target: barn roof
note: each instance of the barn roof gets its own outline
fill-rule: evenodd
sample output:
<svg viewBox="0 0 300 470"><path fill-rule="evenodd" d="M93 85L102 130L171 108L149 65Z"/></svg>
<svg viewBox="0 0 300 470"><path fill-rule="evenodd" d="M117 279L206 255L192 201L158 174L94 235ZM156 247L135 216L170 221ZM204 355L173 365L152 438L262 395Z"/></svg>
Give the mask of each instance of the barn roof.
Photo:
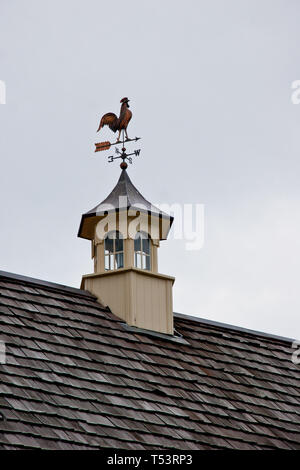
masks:
<svg viewBox="0 0 300 470"><path fill-rule="evenodd" d="M6 343L6 364L0 364L0 448L85 449L114 448L135 450L150 449L300 449L300 370L291 360L291 340L179 314L174 315L177 340L158 334L154 335L127 327L88 292L42 281L0 272L0 339Z"/></svg>

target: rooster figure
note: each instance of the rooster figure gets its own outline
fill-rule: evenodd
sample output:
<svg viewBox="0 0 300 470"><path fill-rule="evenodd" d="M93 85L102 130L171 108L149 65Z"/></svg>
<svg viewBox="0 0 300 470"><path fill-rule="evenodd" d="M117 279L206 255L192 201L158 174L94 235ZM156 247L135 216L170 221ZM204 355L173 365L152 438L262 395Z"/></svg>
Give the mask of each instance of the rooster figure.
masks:
<svg viewBox="0 0 300 470"><path fill-rule="evenodd" d="M132 117L132 113L129 109L129 99L126 97L120 101L121 105L120 114L119 118L113 113L109 112L102 116L97 132L101 130L105 125L108 125L110 129L114 132L119 131L117 142L121 141L120 140L121 131L123 130L125 131L126 139L128 139L127 131L127 127Z"/></svg>

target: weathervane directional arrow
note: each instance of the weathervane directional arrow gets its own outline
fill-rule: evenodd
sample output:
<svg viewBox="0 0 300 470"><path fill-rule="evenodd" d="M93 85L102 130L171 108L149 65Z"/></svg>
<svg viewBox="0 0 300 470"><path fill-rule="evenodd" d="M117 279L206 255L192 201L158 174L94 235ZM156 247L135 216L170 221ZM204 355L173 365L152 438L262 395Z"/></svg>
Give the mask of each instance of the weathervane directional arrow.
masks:
<svg viewBox="0 0 300 470"><path fill-rule="evenodd" d="M108 141L97 143L95 143L95 152L109 150L111 146L112 146L128 142L137 141L141 139L141 137L136 137L132 139L127 139L122 142L123 141L117 141L113 143L112 143Z"/></svg>
<svg viewBox="0 0 300 470"><path fill-rule="evenodd" d="M122 145L122 153L116 146L115 153L118 155L112 155L108 156L108 162L112 162L117 159L121 159L123 160L120 165L122 169L126 169L128 166L126 160L131 164L133 163L132 156L140 156L141 149L134 150L132 153L127 154L126 152L125 143L130 142L135 142L141 139L141 137L136 137L132 139L125 138L123 129L122 137L122 141L119 140L113 143L108 141L97 143L95 145L95 152L109 150L113 146Z"/></svg>

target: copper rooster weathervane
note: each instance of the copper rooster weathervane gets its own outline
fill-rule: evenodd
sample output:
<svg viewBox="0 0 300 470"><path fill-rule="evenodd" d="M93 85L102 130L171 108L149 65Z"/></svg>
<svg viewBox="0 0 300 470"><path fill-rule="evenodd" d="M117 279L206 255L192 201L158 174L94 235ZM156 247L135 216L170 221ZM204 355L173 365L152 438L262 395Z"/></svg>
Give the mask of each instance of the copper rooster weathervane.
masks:
<svg viewBox="0 0 300 470"><path fill-rule="evenodd" d="M132 139L128 138L127 129L128 125L132 117L132 113L129 109L129 99L126 97L121 100L121 106L119 119L115 114L110 112L103 115L100 122L97 132L100 131L106 124L114 132L120 131L119 132L116 142L112 143L108 141L98 143L94 144L96 145L95 152L107 150L113 145L122 144L122 152L116 147L115 151L116 155L109 156L107 161L112 162L116 159L122 159L121 168L126 170L127 166L126 160L131 164L133 159L130 157L134 155L137 156L140 154L140 149L136 150L132 153L128 154L126 153L125 142L129 142L136 141L140 139L140 137L136 137ZM122 140L120 140L121 134L122 132Z"/></svg>

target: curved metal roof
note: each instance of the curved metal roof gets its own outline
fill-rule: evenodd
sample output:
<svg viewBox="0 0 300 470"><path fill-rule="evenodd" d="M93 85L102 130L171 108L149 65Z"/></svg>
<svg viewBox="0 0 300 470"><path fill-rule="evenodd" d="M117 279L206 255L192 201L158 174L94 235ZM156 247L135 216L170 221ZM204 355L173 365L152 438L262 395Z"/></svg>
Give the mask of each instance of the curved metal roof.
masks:
<svg viewBox="0 0 300 470"><path fill-rule="evenodd" d="M116 185L110 194L102 202L86 213L86 214L101 215L105 212L112 210L131 209L142 210L169 218L171 217L146 200L133 184L125 168L122 172Z"/></svg>
<svg viewBox="0 0 300 470"><path fill-rule="evenodd" d="M92 217L99 217L111 212L125 210L130 210L143 212L152 215L169 220L169 229L173 222L174 218L166 213L162 211L147 200L144 197L133 184L125 169L123 169L116 185L109 195L101 203L82 215L82 217L78 235L80 237L86 238L82 233L84 219Z"/></svg>

